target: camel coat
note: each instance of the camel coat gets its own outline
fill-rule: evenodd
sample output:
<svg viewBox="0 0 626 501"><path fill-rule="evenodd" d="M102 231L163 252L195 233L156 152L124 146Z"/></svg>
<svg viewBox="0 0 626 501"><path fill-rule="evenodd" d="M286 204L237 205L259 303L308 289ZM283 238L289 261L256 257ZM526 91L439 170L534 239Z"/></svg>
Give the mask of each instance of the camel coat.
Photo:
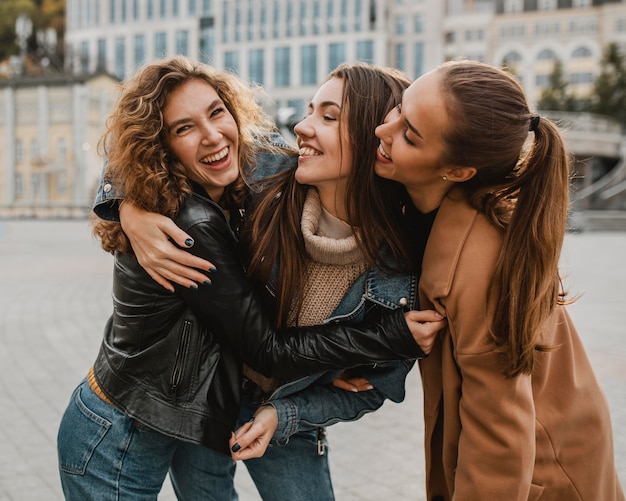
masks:
<svg viewBox="0 0 626 501"><path fill-rule="evenodd" d="M428 357L420 362L424 391L426 475L428 500L489 501L539 500L544 501L602 501L625 500L614 465L613 438L608 406L577 333L565 308L559 305L549 321L543 342L559 348L547 353L538 353L533 374L506 380L501 373L502 366L488 331L490 316L486 311L488 286L502 242L502 233L466 203L456 190L444 199L438 211L425 251L420 286L420 308L434 308L447 317L448 325Z"/></svg>

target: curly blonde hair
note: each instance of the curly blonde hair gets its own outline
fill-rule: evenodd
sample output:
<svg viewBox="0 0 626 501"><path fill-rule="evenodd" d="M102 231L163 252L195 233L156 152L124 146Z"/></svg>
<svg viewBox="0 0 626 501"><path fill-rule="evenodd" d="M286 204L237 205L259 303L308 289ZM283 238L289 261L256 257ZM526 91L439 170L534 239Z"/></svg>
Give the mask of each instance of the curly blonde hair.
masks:
<svg viewBox="0 0 626 501"><path fill-rule="evenodd" d="M124 195L126 200L145 210L174 218L191 189L185 171L174 159L165 137L163 110L172 92L182 85L192 80L201 80L214 88L235 120L239 133L239 146L238 155L240 174L237 180L227 188L221 203L226 206L235 207L243 201L247 191L245 180L253 162L255 152L260 149L270 149L268 135L276 129L273 120L264 112L257 99L262 89L247 85L233 75L183 57L178 56L151 63L143 67L130 79L121 85L118 99L108 120L105 132L99 143L99 152L108 160L105 175ZM130 244L119 224L97 219L93 221L93 234L101 240L102 247L109 252L131 252Z"/></svg>

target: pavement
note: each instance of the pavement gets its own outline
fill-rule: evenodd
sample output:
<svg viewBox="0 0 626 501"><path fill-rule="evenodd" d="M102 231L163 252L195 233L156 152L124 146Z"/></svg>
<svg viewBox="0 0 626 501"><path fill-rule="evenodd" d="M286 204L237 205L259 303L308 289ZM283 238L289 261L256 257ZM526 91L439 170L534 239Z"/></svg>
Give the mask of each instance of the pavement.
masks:
<svg viewBox="0 0 626 501"><path fill-rule="evenodd" d="M110 293L112 257L104 252L91 236L86 220L42 221L38 220L0 221L0 501L54 501L63 499L57 470L56 433L60 419L73 389L84 376L96 356L105 322L111 311ZM580 298L569 308L609 401L613 421L616 460L622 483L626 484L626 232L584 232L567 235L562 263L569 294ZM337 424L329 428L331 470L338 501L424 500L423 425L419 373L415 370L409 375L406 400L400 404L387 403L378 411L354 423ZM260 499L244 467L240 464L235 480L241 501L256 501ZM168 480L158 499L163 501L176 500Z"/></svg>

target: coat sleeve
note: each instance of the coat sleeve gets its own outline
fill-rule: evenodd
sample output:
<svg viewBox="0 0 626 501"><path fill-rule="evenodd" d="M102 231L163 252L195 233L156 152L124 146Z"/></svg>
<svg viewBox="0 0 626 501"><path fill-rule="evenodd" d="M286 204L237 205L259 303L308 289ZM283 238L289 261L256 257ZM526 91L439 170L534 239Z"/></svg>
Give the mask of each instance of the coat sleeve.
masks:
<svg viewBox="0 0 626 501"><path fill-rule="evenodd" d="M208 259L215 265L217 271L206 274L213 284L201 286L196 290L177 287L177 291L205 324L252 367L265 375L285 379L289 379L323 371L366 364L372 362L420 358L423 354L411 335L401 310L378 315L367 323L351 325L345 323L285 329L276 333L271 313L264 308L261 292L245 277L236 242L222 215L214 211L208 211L203 223L194 224L184 229L194 238L196 244L191 248L191 252Z"/></svg>

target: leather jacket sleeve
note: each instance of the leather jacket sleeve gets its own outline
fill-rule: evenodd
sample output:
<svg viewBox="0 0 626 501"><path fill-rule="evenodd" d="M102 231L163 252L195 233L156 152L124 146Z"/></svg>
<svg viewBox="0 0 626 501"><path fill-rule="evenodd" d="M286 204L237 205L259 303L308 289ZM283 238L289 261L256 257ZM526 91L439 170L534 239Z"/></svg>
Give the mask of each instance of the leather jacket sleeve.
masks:
<svg viewBox="0 0 626 501"><path fill-rule="evenodd" d="M234 350L251 366L267 376L289 379L323 371L392 360L422 358L424 354L412 337L400 309L379 315L366 323L351 325L344 323L285 329L278 332L273 328L272 314L264 308L261 292L246 278L239 256L238 245L222 212L197 201L193 210L177 222L197 242L190 251L211 261L218 270L206 274L212 285L200 285L198 289L176 288L195 313L220 339Z"/></svg>

